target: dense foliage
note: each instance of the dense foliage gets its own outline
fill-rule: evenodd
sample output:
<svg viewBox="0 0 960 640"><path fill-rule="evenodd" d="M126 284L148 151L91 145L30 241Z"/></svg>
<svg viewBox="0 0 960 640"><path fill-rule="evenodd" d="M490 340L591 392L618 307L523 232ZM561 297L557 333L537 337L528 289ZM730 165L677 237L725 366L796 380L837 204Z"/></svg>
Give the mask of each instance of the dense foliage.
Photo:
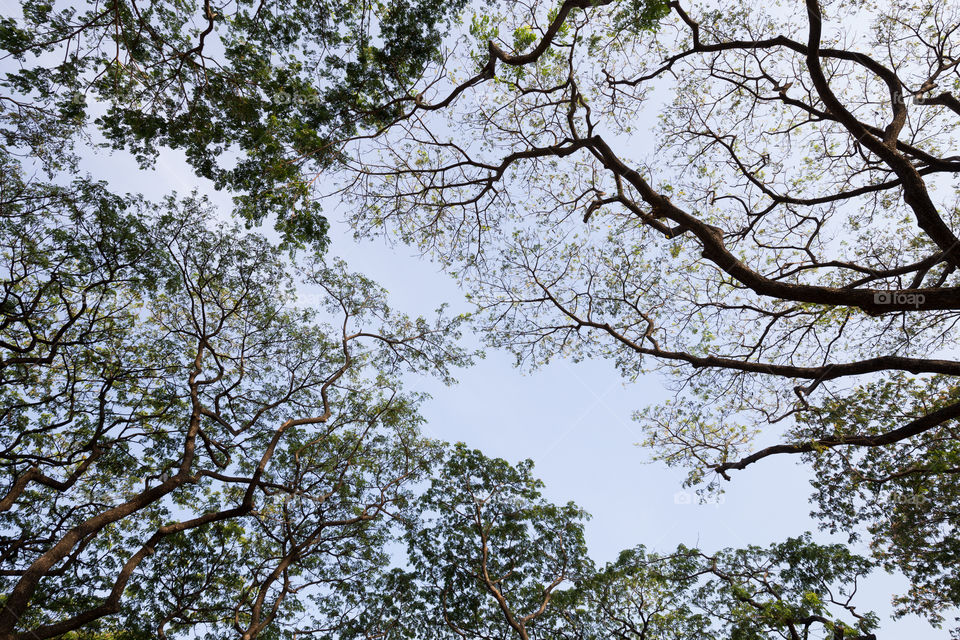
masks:
<svg viewBox="0 0 960 640"><path fill-rule="evenodd" d="M237 213L252 225L271 215L287 243L325 243L327 223L310 191L312 175L336 162L341 142L369 128L381 127L401 116L411 99L408 88L439 55L440 36L463 4L463 0L398 0L389 2L309 0L210 2L194 5L168 0L52 3L41 0L23 0L19 15L0 18L0 49L9 71L0 83L6 94L0 102L0 134L10 144L50 163L63 164L61 144L69 144L77 128L92 120L107 146L132 151L144 166L150 163L163 147L181 150L197 175L236 195Z"/></svg>
<svg viewBox="0 0 960 640"><path fill-rule="evenodd" d="M497 0L282 1L52 3L22 0L15 15L0 17L0 268L0 640L143 638L649 639L873 638L880 620L854 604L856 590L876 564L907 576L911 588L896 604L939 625L960 602L960 548L956 543L958 362L951 350L960 302L956 135L960 105L960 10L950 3L822 2L759 6L719 0L703 7L659 0ZM390 231L443 261L469 291L482 334L532 368L558 357L611 359L627 379L657 368L675 384L676 399L639 414L653 458L690 468L689 482L712 489L761 460L797 454L813 469L817 515L825 529L870 541L873 560L802 534L773 545L721 550L632 548L601 568L588 555L581 507L547 501L528 461L512 463L421 435L420 395L403 390L405 375L428 373L451 383L453 370L472 361L458 341L466 317L409 317L392 310L383 289L338 261L323 259L328 226L317 197L321 178L349 203L358 233ZM239 225L227 224L198 193L154 202L77 171L82 157L106 149L129 154L147 168L164 151L179 150L200 182L233 193ZM775 428L783 444L753 451L759 432ZM279 243L249 231L272 217ZM311 309L296 300L303 289L320 292ZM870 30L845 29L865 17Z"/></svg>
<svg viewBox="0 0 960 640"><path fill-rule="evenodd" d="M471 40L446 59L448 83L431 85L421 96L426 113L356 147L354 167L361 176L342 185L357 206L354 222L365 231L386 231L445 261L469 289L489 344L513 350L521 367L538 368L556 357L609 359L628 380L655 370L672 382L673 400L638 412L651 458L690 469L689 482L711 491L762 461L802 456L813 471L818 515L825 528L869 540L879 562L910 577L912 587L898 601L902 613L921 613L937 624L960 604L956 535L958 383L957 322L960 305L960 156L960 5L950 1L656 2L526 0L492 3L472 18ZM774 435L781 444L757 448Z"/></svg>
<svg viewBox="0 0 960 640"><path fill-rule="evenodd" d="M300 263L296 277L324 292L322 309L295 307L292 277L277 249L261 238L227 226L215 226L202 199L170 200L157 207L104 195L99 185L80 180L69 187L16 183L4 205L4 267L2 391L3 492L2 513L5 605L0 615L0 637L25 628L33 638L55 637L85 626L122 629L129 637L177 635L201 625L213 636L257 637L265 628L341 615L329 590L345 591L386 563L387 518L405 510L410 484L421 478L434 446L418 435L417 395L402 392L398 376L402 370L429 370L444 376L467 356L449 343L460 320L428 322L391 312L379 287L337 264Z"/></svg>

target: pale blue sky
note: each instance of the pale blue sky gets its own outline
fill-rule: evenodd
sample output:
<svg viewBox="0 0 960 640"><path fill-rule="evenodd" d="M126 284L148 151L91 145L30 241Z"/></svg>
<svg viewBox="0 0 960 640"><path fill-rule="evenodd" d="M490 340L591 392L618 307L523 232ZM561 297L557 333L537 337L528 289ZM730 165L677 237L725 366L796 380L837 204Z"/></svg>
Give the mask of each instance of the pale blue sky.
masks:
<svg viewBox="0 0 960 640"><path fill-rule="evenodd" d="M614 559L620 550L642 543L652 550L669 551L678 544L695 545L707 551L750 544L766 545L809 530L816 532L816 522L810 518L808 471L792 457L772 458L736 475L720 504L677 504L677 492L682 491L683 470L645 463L645 452L634 444L641 439L638 426L629 419L634 411L668 396L655 374L626 385L611 363L597 360L576 364L560 359L530 375L514 368L512 355L488 350L486 359L457 375L461 383L449 388L429 378L410 378L408 387L434 396L424 407L427 435L450 441L462 441L487 453L515 462L526 457L536 461L536 473L546 484L545 494L556 502L574 501L594 516L586 528L592 557L599 563ZM404 245L391 245L380 239L356 242L340 211L327 211L332 223L330 253L348 260L351 270L362 272L388 289L393 307L412 314L426 314L444 302L457 311L469 308L454 281ZM197 187L227 214L231 199L195 177L178 153L164 152L153 171L142 172L127 154L102 152L86 158L84 168L98 178L108 179L116 189L139 192L155 200L174 191L184 194ZM879 638L910 636L912 640L940 639L946 636L915 616L894 622L888 618L890 594L905 590L906 581L877 571L861 589L859 609L877 611L883 618ZM846 543L845 537L816 534L819 540Z"/></svg>
<svg viewBox="0 0 960 640"><path fill-rule="evenodd" d="M609 362L597 361L575 364L561 360L526 376L515 368L510 354L488 351L487 358L459 374L460 384L447 389L432 379L410 379L409 388L430 392L434 398L424 406L427 434L449 441L463 441L491 455L514 461L528 457L535 461L537 475L546 482L545 494L556 502L575 501L594 516L586 528L591 552L597 562L612 560L621 549L641 543L655 550L668 550L681 543L711 551L722 547L767 544L817 528L810 516L808 472L792 458L773 458L736 475L720 505L676 504L684 472L658 464L645 464L645 452L634 445L641 437L630 417L632 412L667 396L657 376L648 376L626 386ZM468 309L462 295L452 280L403 245L389 246L381 239L357 243L337 212L330 211L333 224L331 254L346 258L352 269L368 275L390 290L392 305L409 313L426 313L446 301L455 309ZM95 178L108 179L116 189L142 193L155 200L175 190L184 194L197 187L228 212L230 197L211 191L209 184L197 179L178 153L164 152L153 171L141 172L128 154L99 152L88 156L83 165ZM905 580L877 572L863 588L859 607L888 615L890 594L905 587ZM883 620L879 638L909 637L913 640L945 637L916 616L898 621ZM11 2L0 0L5 12L14 12Z"/></svg>

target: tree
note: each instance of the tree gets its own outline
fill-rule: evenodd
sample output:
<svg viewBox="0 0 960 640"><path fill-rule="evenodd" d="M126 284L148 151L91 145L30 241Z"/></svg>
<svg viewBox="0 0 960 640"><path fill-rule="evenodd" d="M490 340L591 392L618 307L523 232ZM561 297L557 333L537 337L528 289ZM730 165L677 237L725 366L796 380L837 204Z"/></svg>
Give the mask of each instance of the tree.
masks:
<svg viewBox="0 0 960 640"><path fill-rule="evenodd" d="M592 564L587 554L582 524L587 515L574 504L554 505L541 496L542 483L532 475L532 461L524 461L514 466L501 459L492 459L461 444L452 449L434 475L429 487L416 501L418 516L406 532L410 573L394 573L387 578L400 588L390 591L399 597L399 621L391 637L426 638L517 638L523 640L550 637L558 616L551 600L565 588L589 574Z"/></svg>
<svg viewBox="0 0 960 640"><path fill-rule="evenodd" d="M522 365L536 367L557 356L610 358L628 379L656 368L674 382L676 399L638 414L654 457L691 468L690 483L717 483L767 458L800 455L814 467L820 512L827 527L871 536L878 559L908 575L913 585L900 610L924 613L935 623L960 599L955 510L959 363L953 350L960 299L960 213L956 198L960 157L953 155L960 118L959 12L956 3L818 2L767 4L563 0L528 2L495 3L472 23L473 40L447 60L448 83L426 87L418 102L421 112L353 153L359 177L341 187L359 205L355 221L365 230L386 229L442 258L464 279L485 319L490 344L512 348ZM759 432L778 434L783 443L753 451Z"/></svg>
<svg viewBox="0 0 960 640"><path fill-rule="evenodd" d="M304 630L341 624L349 594L388 561L389 520L405 512L411 485L423 477L436 446L418 435L420 396L400 389L402 371L430 371L448 379L450 368L469 359L454 345L460 319L428 321L393 313L379 287L339 263L301 262L295 278L321 288L321 309L295 307L294 276L276 248L261 237L227 226L214 227L210 207L197 197L151 205L135 197L117 198L86 178L65 187L22 180L15 160L5 157L2 196L3 319L0 325L0 451L0 518L3 597L0 638L53 638L75 631L107 637L277 637L282 628Z"/></svg>
<svg viewBox="0 0 960 640"><path fill-rule="evenodd" d="M5 268L0 306L0 468L0 577L3 583L0 638L221 636L276 637L282 630L340 625L350 614L348 593L386 562L387 520L403 512L411 484L424 474L437 446L418 435L420 396L401 391L402 370L429 371L449 380L449 369L469 359L453 343L460 320L438 317L436 324L393 313L375 283L317 257L326 245L326 222L303 175L336 163L339 141L402 116L408 85L439 52L439 37L459 8L459 1L204 3L194 9L180 2L45 3L23 0L18 14L0 17L0 57L5 61L0 100L0 259ZM94 145L130 150L147 166L164 147L182 150L198 175L235 194L239 216L252 226L273 215L285 249L312 245L294 273L266 239L215 223L210 206L196 196L153 204L89 177L75 177L78 159ZM296 308L293 283L320 288L323 309ZM48 180L25 177L40 168Z"/></svg>
<svg viewBox="0 0 960 640"><path fill-rule="evenodd" d="M765 8L724 1L705 8L660 0L575 0L490 3L448 53L442 34L459 17L463 0L248 3L120 2L59 5L23 0L19 15L0 18L0 48L7 67L0 104L0 256L6 269L0 311L0 580L0 638L281 636L508 637L871 637L876 618L853 610L849 596L871 563L807 538L709 555L683 547L666 557L635 548L598 573L587 559L580 508L545 501L527 463L514 466L459 446L445 452L417 432L419 395L402 392L399 376L408 368L440 374L470 358L453 345L461 319L413 320L393 313L373 282L315 256L325 247L326 222L315 198L313 175L335 166L353 167L340 193L355 199L360 230L387 227L443 258L471 287L492 345L510 347L532 367L559 355L611 358L627 377L660 367L675 380L677 399L641 415L656 457L691 468L690 482L717 481L771 456L802 455L812 464L823 525L870 535L879 561L913 581L900 606L938 622L960 598L955 538L957 363L950 350L958 304L955 175L960 68L954 49L958 10L943 2L916 8L867 2ZM146 166L162 148L181 149L197 175L235 194L239 217L252 226L273 215L286 248L311 247L294 272L265 238L220 225L199 196L151 203L76 173L75 143L129 150ZM325 302L319 312L294 308L294 281L320 288ZM765 424L783 424L781 445L750 452L754 437ZM635 130L653 111L659 136L644 159ZM407 566L388 570L399 523L406 527ZM874 19L870 33L830 31L865 14Z"/></svg>
<svg viewBox="0 0 960 640"><path fill-rule="evenodd" d="M587 515L574 504L558 505L543 499L529 459L512 466L502 459L491 459L460 444L450 449L427 489L415 500L420 516L407 527L407 568L388 572L364 597L377 602L341 638L533 639L588 640L660 640L816 638L875 640L876 614L858 612L853 601L858 582L872 570L872 563L849 552L843 545L814 544L808 534L763 548L728 549L712 554L681 546L667 556L648 551L642 546L623 551L616 560L597 570L586 554L582 525Z"/></svg>
<svg viewBox="0 0 960 640"><path fill-rule="evenodd" d="M765 548L752 546L741 549L726 549L711 555L681 546L668 556L647 552L642 546L622 552L619 558L569 594L570 600L578 600L577 614L565 638L584 640L588 638L670 639L721 638L763 639L777 637L793 640L797 638L872 639L879 619L872 613L858 613L853 602L859 580L870 574L871 563L850 553L843 545L821 545L812 542L809 533Z"/></svg>
<svg viewBox="0 0 960 640"><path fill-rule="evenodd" d="M407 92L429 62L438 58L440 38L464 0L398 0L387 2L312 0L205 2L192 6L167 0L64 3L22 0L19 14L0 19L0 58L10 65L1 85L7 94L0 98L0 134L9 146L46 163L51 170L66 167L64 149L80 134L89 136L92 119L104 145L132 151L147 166L163 147L182 150L196 174L235 194L238 214L252 225L273 214L287 244L326 243L326 221L305 177L336 162L341 140L400 118L415 99Z"/></svg>

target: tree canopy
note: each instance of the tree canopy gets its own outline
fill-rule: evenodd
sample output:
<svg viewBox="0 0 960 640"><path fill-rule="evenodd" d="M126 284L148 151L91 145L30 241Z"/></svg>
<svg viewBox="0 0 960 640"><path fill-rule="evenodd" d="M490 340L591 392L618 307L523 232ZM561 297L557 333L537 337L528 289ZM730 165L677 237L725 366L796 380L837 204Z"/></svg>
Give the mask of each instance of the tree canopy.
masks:
<svg viewBox="0 0 960 640"><path fill-rule="evenodd" d="M0 18L0 264L3 270L0 326L0 640L144 638L648 639L875 639L881 622L854 599L875 567L902 573L911 583L895 604L940 626L960 603L960 546L957 541L959 365L953 346L960 300L960 157L954 153L960 121L960 8L949 2L689 3L677 0L396 0L346 3L335 0L61 3L20 0L18 14ZM426 373L447 382L476 356L460 340L469 321L492 347L512 350L520 366L535 369L556 358L608 358L627 380L657 370L673 385L673 400L637 412L652 459L689 469L688 484L716 492L763 461L800 457L811 470L816 518L825 530L870 542L872 559L801 532L784 541L732 550L630 548L602 567L589 557L582 508L545 499L531 461L510 462L421 434L423 395L404 390L405 376ZM407 316L392 309L382 287L329 258L322 196L342 198L358 234L387 233L438 259L466 288L476 314ZM180 151L196 178L235 196L232 224L198 192L154 201L118 190L106 175L81 175L82 157L104 149L129 154L146 168L164 151ZM305 286L321 292L311 309L296 300ZM250 229L270 219L280 238L271 240Z"/></svg>
<svg viewBox="0 0 960 640"><path fill-rule="evenodd" d="M472 20L471 40L446 59L449 81L421 93L422 117L405 121L377 139L357 142L351 176L339 188L357 205L354 221L366 231L384 230L445 261L470 291L489 344L514 351L521 366L536 368L557 357L610 359L626 379L657 370L673 382L674 400L637 412L652 458L690 469L689 483L714 491L762 460L799 456L813 469L817 514L826 529L868 539L880 562L907 575L913 587L898 601L902 613L921 613L935 623L960 602L954 499L957 488L957 313L960 308L957 132L960 125L960 10L952 2L648 2L527 0L492 4ZM772 434L782 442L757 449Z"/></svg>
<svg viewBox="0 0 960 640"><path fill-rule="evenodd" d="M453 344L459 320L411 318L392 312L378 286L338 264L301 263L295 276L323 290L322 309L293 307L293 279L278 250L263 239L228 226L212 226L208 208L201 199L168 200L160 209L135 200L96 199L100 186L81 181L70 188L25 184L4 206L4 299L3 420L2 574L6 596L0 618L0 637L52 638L80 628L122 629L126 637L168 637L203 626L214 636L258 637L266 627L340 614L327 590L343 593L386 562L387 520L405 511L410 485L422 477L435 446L418 435L420 396L402 391L398 375L405 370L430 370L442 376L469 357Z"/></svg>
<svg viewBox="0 0 960 640"><path fill-rule="evenodd" d="M60 145L69 143L79 129L92 125L106 146L130 150L143 165L149 165L163 147L181 150L197 175L234 194L238 215L253 225L272 215L287 243L325 243L326 221L311 194L309 174L336 162L343 139L383 126L402 115L411 83L421 77L427 64L438 59L441 34L463 5L463 0L400 0L387 2L307 0L214 2L207 0L195 6L167 0L96 2L54 2L23 0L19 15L0 19L0 50L12 68L0 83L6 94L0 102L0 131L9 144L56 165L65 161Z"/></svg>
<svg viewBox="0 0 960 640"><path fill-rule="evenodd" d="M459 445L450 450L426 492L417 502L421 514L406 531L409 570L396 569L387 575L380 589L386 596L357 637L416 638L493 638L599 640L603 638L685 640L720 638L875 638L876 614L858 612L852 600L858 584L873 568L871 563L850 553L843 545L818 545L807 534L764 548L725 549L713 554L682 546L666 555L649 551L642 546L623 551L617 559L597 569L587 555L582 526L587 515L574 504L558 505L544 501L529 459L514 466Z"/></svg>

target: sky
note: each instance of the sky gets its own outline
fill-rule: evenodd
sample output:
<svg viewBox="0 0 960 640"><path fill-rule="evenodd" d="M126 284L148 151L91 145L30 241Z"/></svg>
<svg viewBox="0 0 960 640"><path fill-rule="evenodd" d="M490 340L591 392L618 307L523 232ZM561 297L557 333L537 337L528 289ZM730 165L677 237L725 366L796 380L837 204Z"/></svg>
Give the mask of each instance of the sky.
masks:
<svg viewBox="0 0 960 640"><path fill-rule="evenodd" d="M545 482L544 495L555 502L573 501L593 516L585 528L591 556L598 564L614 560L620 550L642 544L651 550L668 551L683 543L710 552L726 547L770 544L811 530L819 542L847 543L846 537L817 532L817 522L811 518L809 472L795 457L772 457L734 475L721 499L704 505L682 487L684 471L648 462L646 452L635 444L642 439L638 425L630 419L633 412L670 396L655 373L626 384L610 362L597 360L575 363L559 359L531 374L517 369L510 353L487 349L485 358L457 373L458 384L448 387L429 377L409 377L406 388L433 396L423 407L425 434L448 442L461 442L512 462L528 458L535 462L535 474ZM470 309L455 281L409 247L379 238L357 241L342 212L326 211L331 218L331 255L344 258L350 266L388 289L391 305L402 312L424 315L446 302L456 312ZM83 168L121 188L157 199L174 191L184 194L196 189L208 196L228 216L230 197L212 190L209 184L197 179L178 153L165 151L152 171L139 171L131 158L121 152L86 157ZM874 610L883 618L879 637L921 640L946 637L919 617L889 620L891 594L906 591L907 580L876 571L858 592L859 610ZM476 336L467 336L467 345L480 345ZM861 545L854 549L865 555L869 552Z"/></svg>
<svg viewBox="0 0 960 640"><path fill-rule="evenodd" d="M684 470L647 462L647 454L636 443L642 439L638 424L630 419L634 411L670 397L657 375L648 375L626 385L611 362L598 360L575 363L559 359L529 375L515 368L513 356L488 349L486 358L458 375L459 384L449 388L428 379L411 381L410 387L433 395L424 407L427 434L450 442L459 441L513 462L530 457L535 463L535 474L545 482L545 496L556 502L574 501L593 516L585 529L592 558L599 563L615 560L620 550L642 544L651 550L670 551L680 543L710 552L726 547L766 545L818 529L811 516L809 473L795 457L773 457L734 475L722 498L710 504L697 504L697 498L683 489ZM409 311L434 308L441 303L462 304L463 294L435 265L412 255L408 248L379 241L353 242L351 230L341 223L333 225L332 251L388 289L395 307ZM889 616L891 594L906 590L907 580L878 571L861 588L860 608ZM897 637L907 634L914 640L941 638L946 635L916 616L896 621L884 620L880 637ZM832 536L817 532L818 541L846 543L846 536ZM862 545L857 550L865 556L869 551Z"/></svg>
<svg viewBox="0 0 960 640"><path fill-rule="evenodd" d="M614 560L620 550L640 544L657 551L668 551L682 543L709 552L725 547L771 544L818 528L811 516L809 472L792 457L773 457L735 474L721 500L703 505L681 487L685 472L647 461L646 453L635 444L642 439L638 425L630 419L633 412L669 397L658 375L648 375L626 384L610 362L599 360L576 363L559 359L529 375L514 367L512 355L488 349L485 359L458 373L459 383L449 388L428 377L408 379L408 389L428 392L433 398L423 406L426 434L449 442L461 441L490 455L516 462L527 457L535 462L536 475L545 482L545 496L556 502L574 501L593 515L585 530L592 557L599 563ZM381 239L356 240L341 211L327 211L331 219L331 255L343 257L353 269L375 280L388 289L392 307L413 314L424 314L447 302L456 311L470 309L456 283L433 263L415 254L413 249ZM231 208L229 196L213 191L209 183L197 179L179 153L163 151L153 171L141 171L129 154L100 151L86 156L82 167L98 178L107 179L117 189L141 193L154 201L174 191L184 194L196 189L209 196L226 216ZM915 616L891 622L889 596L906 588L906 580L877 571L860 590L860 609L877 611L883 619L879 637L924 640L946 636ZM845 543L847 538L819 533L817 540Z"/></svg>

